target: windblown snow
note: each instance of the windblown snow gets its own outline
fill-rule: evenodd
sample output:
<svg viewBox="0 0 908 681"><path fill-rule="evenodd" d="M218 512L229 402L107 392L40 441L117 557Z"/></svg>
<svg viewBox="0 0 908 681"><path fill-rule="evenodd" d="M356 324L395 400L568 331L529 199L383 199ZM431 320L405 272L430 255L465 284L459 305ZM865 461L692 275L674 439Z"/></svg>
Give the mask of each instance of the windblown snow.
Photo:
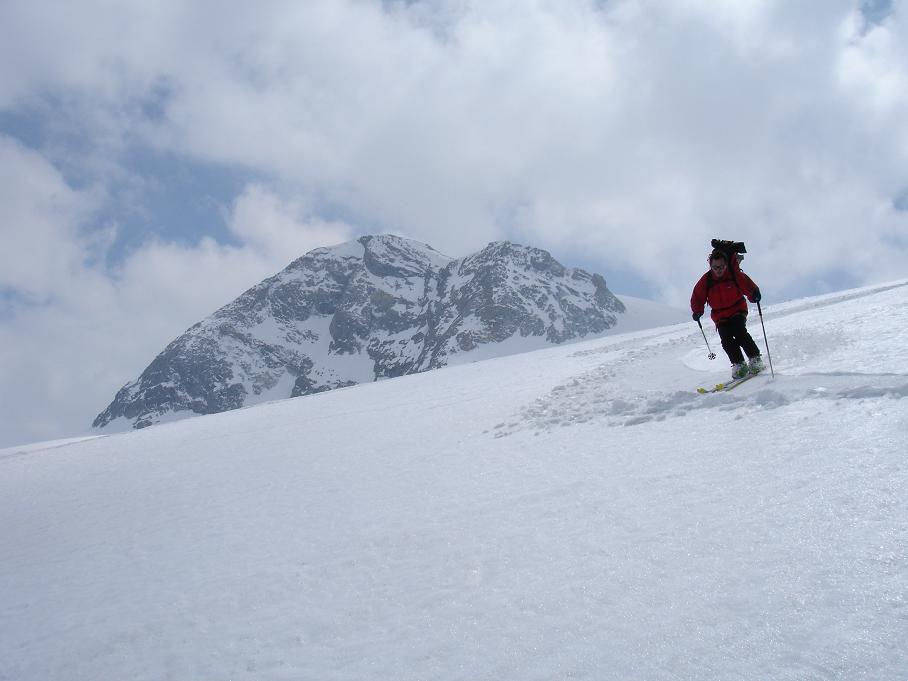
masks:
<svg viewBox="0 0 908 681"><path fill-rule="evenodd" d="M908 679L908 340L908 281L765 307L764 318L775 375L761 375L727 394L699 395L694 390L728 378L724 360L710 361L698 328L690 323L613 336L102 437L0 450L0 680L19 681L122 679L517 680L784 679ZM759 317L753 312L748 328L764 348Z"/></svg>

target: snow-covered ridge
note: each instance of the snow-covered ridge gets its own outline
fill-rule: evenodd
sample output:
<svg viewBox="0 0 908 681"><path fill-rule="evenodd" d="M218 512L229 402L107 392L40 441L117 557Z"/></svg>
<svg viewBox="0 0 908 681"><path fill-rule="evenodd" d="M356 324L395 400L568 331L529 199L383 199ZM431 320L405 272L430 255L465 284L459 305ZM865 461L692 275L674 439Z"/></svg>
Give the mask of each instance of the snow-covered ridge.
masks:
<svg viewBox="0 0 908 681"><path fill-rule="evenodd" d="M392 235L365 237L333 247L317 249L291 263L285 270L260 283L174 340L134 382L127 383L93 425L110 430L141 427L187 415L215 413L276 399L299 396L562 343L623 329L622 318L627 315L629 329L665 323L662 314L639 313L647 306L636 300L628 316L626 307L607 287L602 276L562 266L546 251L504 242L491 244L481 251L461 259L452 259L419 242Z"/></svg>
<svg viewBox="0 0 908 681"><path fill-rule="evenodd" d="M763 308L776 376L761 375L731 393L701 396L694 389L726 378L728 364L710 359L695 323L613 335L485 361L83 441L0 450L0 678L19 681L189 678L212 679L455 680L804 679L902 681L908 668L908 460L904 455L908 426L908 282ZM759 322L750 327L763 348Z"/></svg>

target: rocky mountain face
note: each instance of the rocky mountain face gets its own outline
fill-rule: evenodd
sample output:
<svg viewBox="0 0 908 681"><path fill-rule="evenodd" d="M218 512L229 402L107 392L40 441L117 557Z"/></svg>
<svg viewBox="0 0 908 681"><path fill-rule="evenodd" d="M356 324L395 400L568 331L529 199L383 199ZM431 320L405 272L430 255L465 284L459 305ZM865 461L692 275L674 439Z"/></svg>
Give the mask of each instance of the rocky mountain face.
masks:
<svg viewBox="0 0 908 681"><path fill-rule="evenodd" d="M124 386L92 425L97 428L138 428L184 416L215 413L269 400L304 395L441 367L450 364L518 352L601 333L615 325L625 306L609 291L602 276L564 267L545 251L499 241L464 259L451 259L416 241L386 235L363 237L354 242L313 250L185 332L165 348L136 380Z"/></svg>

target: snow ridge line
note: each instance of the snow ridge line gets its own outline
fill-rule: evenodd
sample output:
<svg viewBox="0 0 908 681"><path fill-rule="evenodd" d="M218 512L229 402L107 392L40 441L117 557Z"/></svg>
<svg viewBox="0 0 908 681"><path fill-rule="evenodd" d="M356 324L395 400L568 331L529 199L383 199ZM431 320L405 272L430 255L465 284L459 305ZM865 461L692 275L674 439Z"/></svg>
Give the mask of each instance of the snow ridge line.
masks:
<svg viewBox="0 0 908 681"><path fill-rule="evenodd" d="M821 299L811 298L804 301L792 301L776 304L764 311L764 318L769 319L787 316L798 313L822 308L863 298L869 297L903 287L908 286L907 280L841 294L831 294Z"/></svg>

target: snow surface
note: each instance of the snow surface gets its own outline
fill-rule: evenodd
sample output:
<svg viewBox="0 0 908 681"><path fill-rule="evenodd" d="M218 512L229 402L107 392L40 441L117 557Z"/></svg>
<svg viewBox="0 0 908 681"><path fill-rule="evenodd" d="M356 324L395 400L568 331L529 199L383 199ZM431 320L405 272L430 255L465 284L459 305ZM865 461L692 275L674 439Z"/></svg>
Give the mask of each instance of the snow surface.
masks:
<svg viewBox="0 0 908 681"><path fill-rule="evenodd" d="M774 306L764 310L776 377L761 376L726 394L696 395L694 388L727 378L726 361L709 362L699 329L691 323L593 340L88 440L0 450L0 680L393 679L648 679L908 679L908 341L908 281ZM759 319L753 315L749 327L763 348Z"/></svg>

